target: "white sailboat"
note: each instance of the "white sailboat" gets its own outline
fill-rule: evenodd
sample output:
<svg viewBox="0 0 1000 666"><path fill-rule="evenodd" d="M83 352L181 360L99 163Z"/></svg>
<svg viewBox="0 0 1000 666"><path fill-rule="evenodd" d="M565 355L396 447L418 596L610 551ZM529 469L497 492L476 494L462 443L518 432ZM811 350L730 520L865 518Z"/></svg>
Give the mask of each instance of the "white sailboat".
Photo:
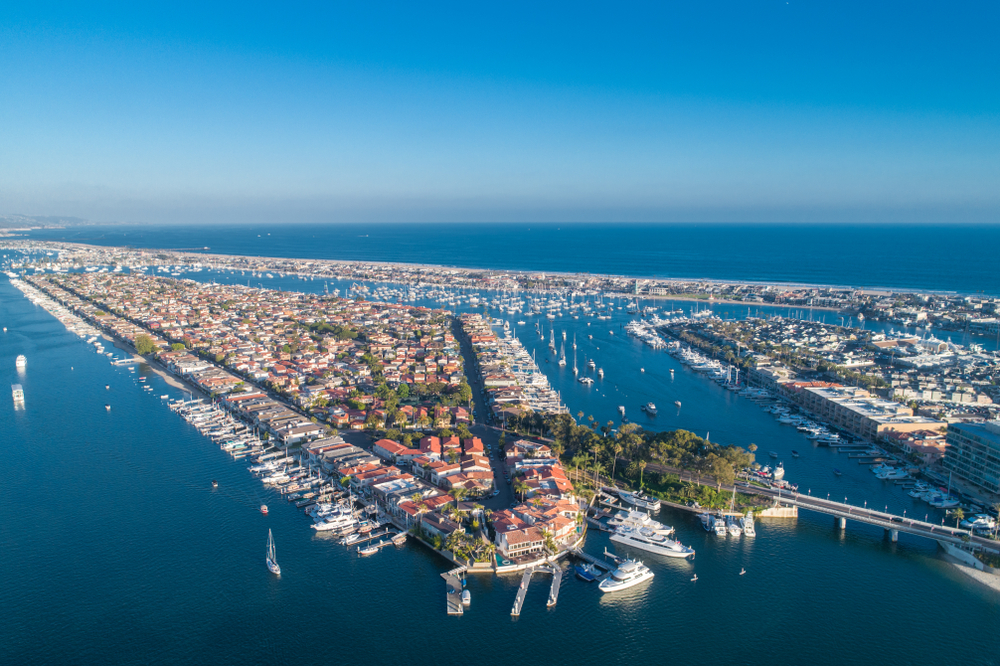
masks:
<svg viewBox="0 0 1000 666"><path fill-rule="evenodd" d="M271 530L269 528L269 534L268 538L266 562L268 569L273 573L277 575L281 573L280 567L276 561L275 546Z"/></svg>

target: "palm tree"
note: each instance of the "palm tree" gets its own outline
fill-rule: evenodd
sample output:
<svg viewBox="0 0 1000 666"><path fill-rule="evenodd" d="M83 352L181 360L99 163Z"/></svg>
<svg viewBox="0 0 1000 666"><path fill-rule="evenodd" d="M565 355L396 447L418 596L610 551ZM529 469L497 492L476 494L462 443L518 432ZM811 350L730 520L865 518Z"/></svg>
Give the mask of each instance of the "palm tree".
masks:
<svg viewBox="0 0 1000 666"><path fill-rule="evenodd" d="M960 521L964 519L964 512L961 508L957 508L952 512L952 516L956 519L956 528L958 528Z"/></svg>
<svg viewBox="0 0 1000 666"><path fill-rule="evenodd" d="M643 476L644 471L647 465L648 465L647 461L643 460L639 462L640 474L640 488L644 487Z"/></svg>
<svg viewBox="0 0 1000 666"><path fill-rule="evenodd" d="M614 459L612 471L612 481L615 475L615 470L617 462L617 457L622 453L623 449L622 445L616 442L613 446Z"/></svg>
<svg viewBox="0 0 1000 666"><path fill-rule="evenodd" d="M465 488L459 487L455 487L451 489L451 493L455 500L455 510L458 511L458 506L462 498L466 496L468 492Z"/></svg>
<svg viewBox="0 0 1000 666"><path fill-rule="evenodd" d="M521 494L521 499L523 503L525 495L529 490L529 487L522 480L518 479L514 485L514 492Z"/></svg>

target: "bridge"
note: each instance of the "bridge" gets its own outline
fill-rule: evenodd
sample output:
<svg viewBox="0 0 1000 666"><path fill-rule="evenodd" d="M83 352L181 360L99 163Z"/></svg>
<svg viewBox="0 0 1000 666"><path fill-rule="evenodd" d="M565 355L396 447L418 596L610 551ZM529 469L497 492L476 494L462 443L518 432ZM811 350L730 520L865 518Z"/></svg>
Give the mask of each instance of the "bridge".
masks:
<svg viewBox="0 0 1000 666"><path fill-rule="evenodd" d="M974 534L969 530L954 528L881 511L865 506L861 507L849 504L774 488L765 488L744 484L737 486L737 491L771 497L780 503L836 517L841 528L845 528L848 520L859 522L881 527L889 533L892 541L896 541L900 532L959 545L970 544L996 551L1000 549L1000 543Z"/></svg>

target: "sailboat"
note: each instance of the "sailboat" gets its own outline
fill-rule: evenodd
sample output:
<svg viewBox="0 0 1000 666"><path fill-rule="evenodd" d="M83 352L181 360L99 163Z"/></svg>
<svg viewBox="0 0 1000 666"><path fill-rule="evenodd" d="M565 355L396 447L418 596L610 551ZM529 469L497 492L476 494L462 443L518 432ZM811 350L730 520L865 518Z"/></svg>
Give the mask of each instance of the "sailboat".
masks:
<svg viewBox="0 0 1000 666"><path fill-rule="evenodd" d="M577 358L575 349L575 345L574 348L574 356L573 375L577 375L579 371L577 364Z"/></svg>
<svg viewBox="0 0 1000 666"><path fill-rule="evenodd" d="M281 573L280 567L276 561L275 546L271 530L269 528L269 534L268 538L266 562L268 569L273 573L277 575Z"/></svg>
<svg viewBox="0 0 1000 666"><path fill-rule="evenodd" d="M562 368L567 364L565 350L565 342L562 343L562 344L560 357L558 363Z"/></svg>
<svg viewBox="0 0 1000 666"><path fill-rule="evenodd" d="M572 346L573 350L577 350L576 335L574 332L574 336Z"/></svg>

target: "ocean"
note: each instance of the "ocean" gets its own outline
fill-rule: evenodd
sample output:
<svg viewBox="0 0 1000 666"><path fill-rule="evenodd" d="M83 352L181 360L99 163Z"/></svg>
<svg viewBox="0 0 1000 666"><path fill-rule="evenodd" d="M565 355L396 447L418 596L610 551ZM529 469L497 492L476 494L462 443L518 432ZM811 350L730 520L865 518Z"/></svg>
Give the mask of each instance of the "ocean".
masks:
<svg viewBox="0 0 1000 666"><path fill-rule="evenodd" d="M1000 245L1000 225L797 224L481 224L372 224L233 226L89 226L31 231L29 238L154 248L195 250L208 246L211 252L242 255L422 263L480 268L625 275L651 277L775 282L978 293L1000 296L1000 271L996 271L996 252Z"/></svg>

